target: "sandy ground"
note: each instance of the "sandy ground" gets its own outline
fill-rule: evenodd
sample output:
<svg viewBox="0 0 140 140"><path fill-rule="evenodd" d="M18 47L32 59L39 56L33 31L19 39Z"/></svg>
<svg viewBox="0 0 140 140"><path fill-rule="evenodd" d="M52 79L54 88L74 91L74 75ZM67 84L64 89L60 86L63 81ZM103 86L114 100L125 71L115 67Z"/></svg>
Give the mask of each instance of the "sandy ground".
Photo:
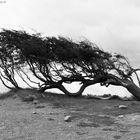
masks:
<svg viewBox="0 0 140 140"><path fill-rule="evenodd" d="M0 97L0 140L119 140L140 140L140 101L124 101L116 99L108 100L87 99L82 97L80 98L72 98L62 95L46 93L42 95L38 95L37 91L31 90L21 90L17 91L12 91ZM128 107L125 109L119 108L119 105L124 105ZM33 95L33 100L32 102L28 95ZM63 119L67 116L71 117L66 121Z"/></svg>

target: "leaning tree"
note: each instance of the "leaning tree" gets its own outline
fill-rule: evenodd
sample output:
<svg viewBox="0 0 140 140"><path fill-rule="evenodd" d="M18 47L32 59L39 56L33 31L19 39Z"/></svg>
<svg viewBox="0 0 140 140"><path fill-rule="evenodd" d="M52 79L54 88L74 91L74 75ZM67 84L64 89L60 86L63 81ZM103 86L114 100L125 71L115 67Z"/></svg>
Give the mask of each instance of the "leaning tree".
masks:
<svg viewBox="0 0 140 140"><path fill-rule="evenodd" d="M69 39L62 37L42 37L41 34L29 34L24 31L7 30L3 30L0 34L0 39L1 37L0 43L6 46L11 46L16 49L13 50L19 50L20 54L18 58L19 62L30 69L31 73L38 79L39 91L44 91L48 89L55 88L59 89L67 95L72 96L81 96L85 88L89 86L94 84L99 83L103 86L107 86L111 85L122 86L124 87L138 99L140 99L140 88L138 84L137 86L132 78L132 74L135 74L140 85L140 83L137 72L140 69L135 69L130 65L128 61L124 56L117 54L113 54L106 52L102 50L96 45L86 40L79 42L75 42ZM65 87L63 83L72 83L75 82L80 82L81 86L78 92L74 93L69 92ZM24 69L20 66L20 70Z"/></svg>

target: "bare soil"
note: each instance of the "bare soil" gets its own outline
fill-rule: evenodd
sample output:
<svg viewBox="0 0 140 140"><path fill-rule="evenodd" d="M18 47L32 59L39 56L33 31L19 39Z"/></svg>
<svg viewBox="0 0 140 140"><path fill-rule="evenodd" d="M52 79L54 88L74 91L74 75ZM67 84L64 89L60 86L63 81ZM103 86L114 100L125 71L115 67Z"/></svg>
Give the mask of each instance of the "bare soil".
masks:
<svg viewBox="0 0 140 140"><path fill-rule="evenodd" d="M140 102L135 100L131 101L124 101L117 99L108 100L88 99L84 97L74 98L63 95L51 93L40 94L35 90L24 89L26 90L20 90L14 91L14 90L0 96L0 140L119 140L140 140ZM119 105L124 105L128 107L125 109L119 108ZM65 121L64 118L70 115L69 120Z"/></svg>

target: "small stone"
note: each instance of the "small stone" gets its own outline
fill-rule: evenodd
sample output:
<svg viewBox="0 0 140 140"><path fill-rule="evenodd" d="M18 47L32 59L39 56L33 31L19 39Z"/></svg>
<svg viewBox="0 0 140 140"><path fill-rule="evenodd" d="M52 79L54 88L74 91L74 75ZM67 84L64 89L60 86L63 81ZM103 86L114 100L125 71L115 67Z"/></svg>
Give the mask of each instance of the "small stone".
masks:
<svg viewBox="0 0 140 140"><path fill-rule="evenodd" d="M48 114L53 115L54 113L53 112L49 112Z"/></svg>
<svg viewBox="0 0 140 140"><path fill-rule="evenodd" d="M32 114L37 114L37 112L35 111L33 111Z"/></svg>
<svg viewBox="0 0 140 140"><path fill-rule="evenodd" d="M72 125L69 125L69 128L72 128Z"/></svg>
<svg viewBox="0 0 140 140"><path fill-rule="evenodd" d="M123 115L119 115L118 118L123 118L125 116Z"/></svg>
<svg viewBox="0 0 140 140"><path fill-rule="evenodd" d="M38 100L33 100L33 104L38 104L39 103Z"/></svg>
<svg viewBox="0 0 140 140"><path fill-rule="evenodd" d="M122 109L127 109L127 106L123 105L119 105L119 108Z"/></svg>
<svg viewBox="0 0 140 140"><path fill-rule="evenodd" d="M64 119L65 122L70 122L71 120L71 116L66 116Z"/></svg>

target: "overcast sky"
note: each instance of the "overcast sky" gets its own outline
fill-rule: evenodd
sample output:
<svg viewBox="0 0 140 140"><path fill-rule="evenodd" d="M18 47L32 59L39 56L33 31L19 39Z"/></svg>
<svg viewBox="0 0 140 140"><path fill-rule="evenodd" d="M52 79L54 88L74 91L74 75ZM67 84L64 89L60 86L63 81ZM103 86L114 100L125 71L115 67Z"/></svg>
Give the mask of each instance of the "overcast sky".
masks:
<svg viewBox="0 0 140 140"><path fill-rule="evenodd" d="M0 0L0 28L2 28L26 30L30 32L34 30L48 36L55 36L59 35L72 38L76 40L79 40L83 38L86 38L95 43L100 47L105 50L113 52L117 52L122 54L129 58L132 65L136 66L140 66L139 57L140 59L140 0Z"/></svg>
<svg viewBox="0 0 140 140"><path fill-rule="evenodd" d="M70 37L74 39L79 40L84 37L95 43L100 47L105 50L113 52L119 52L128 57L133 65L140 65L139 61L140 49L140 0L0 0L0 28L17 29L23 29L29 31L35 30L44 34L48 36L54 36L61 35L66 37Z"/></svg>

